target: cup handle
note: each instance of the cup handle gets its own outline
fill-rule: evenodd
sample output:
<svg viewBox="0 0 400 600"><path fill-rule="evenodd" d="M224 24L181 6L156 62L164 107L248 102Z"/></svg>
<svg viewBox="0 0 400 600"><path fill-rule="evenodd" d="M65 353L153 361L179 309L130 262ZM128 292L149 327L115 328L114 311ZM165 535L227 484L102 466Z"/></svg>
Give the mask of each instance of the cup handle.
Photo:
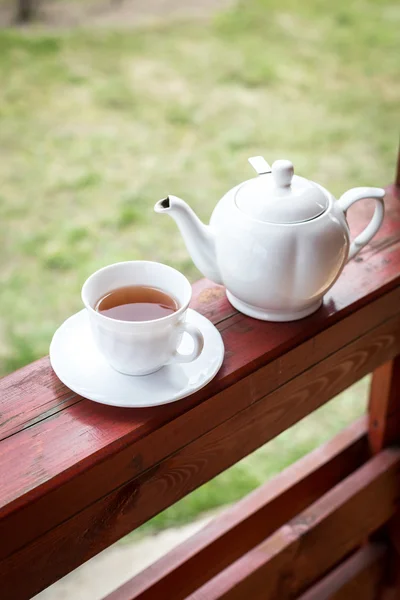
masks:
<svg viewBox="0 0 400 600"><path fill-rule="evenodd" d="M201 353L203 349L204 345L204 339L203 335L199 329L195 326L188 323L182 323L177 326L179 331L183 333L187 333L191 336L194 343L194 348L192 352L188 354L181 353L177 350L175 350L174 354L168 363L168 364L177 363L188 363L194 361Z"/></svg>

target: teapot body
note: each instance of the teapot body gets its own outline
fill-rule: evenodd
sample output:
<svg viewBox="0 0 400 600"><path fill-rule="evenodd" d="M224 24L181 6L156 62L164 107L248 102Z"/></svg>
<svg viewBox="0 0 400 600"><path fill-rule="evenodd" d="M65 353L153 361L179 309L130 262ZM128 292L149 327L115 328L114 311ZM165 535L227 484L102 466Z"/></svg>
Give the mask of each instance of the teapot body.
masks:
<svg viewBox="0 0 400 600"><path fill-rule="evenodd" d="M230 190L219 202L214 210L209 225L204 225L185 201L174 196L168 196L155 204L155 212L168 213L175 219L194 263L205 276L216 283L225 285L228 299L237 310L254 318L273 321L289 321L303 318L317 310L321 304L325 293L332 287L348 260L354 258L379 230L384 218L384 190L380 188L360 187L348 190L337 200L321 185L295 174L293 164L287 160L277 160L270 167L263 157L251 157L249 161L258 173L258 177L246 181ZM350 233L346 217L347 210L354 204L367 198L375 199L375 209L372 219L350 244Z"/></svg>
<svg viewBox="0 0 400 600"><path fill-rule="evenodd" d="M317 310L321 304L323 296L332 286L340 274L347 260L349 251L349 230L344 213L333 196L324 190L329 198L327 209L317 217L303 222L291 224L259 221L245 214L235 204L236 187L232 189L220 200L213 213L210 223L215 239L216 260L223 283L226 287L228 299L240 312L262 320L285 321L300 319Z"/></svg>

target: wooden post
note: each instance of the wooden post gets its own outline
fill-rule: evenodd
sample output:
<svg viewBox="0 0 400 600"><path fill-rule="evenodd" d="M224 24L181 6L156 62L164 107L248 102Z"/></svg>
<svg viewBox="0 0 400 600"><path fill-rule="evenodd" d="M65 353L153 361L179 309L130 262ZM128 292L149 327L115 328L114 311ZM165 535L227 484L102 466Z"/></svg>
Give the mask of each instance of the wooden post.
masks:
<svg viewBox="0 0 400 600"><path fill-rule="evenodd" d="M371 451L374 455L387 446L400 441L400 354L392 360L378 368L374 371L371 385L369 403L369 440ZM394 182L395 186L400 186L400 148L399 146L395 178Z"/></svg>
<svg viewBox="0 0 400 600"><path fill-rule="evenodd" d="M373 376L370 393L369 408L369 441L371 452L376 455L387 446L399 443L400 439L400 354L397 357L375 370ZM387 583L382 592L381 600L394 600L399 598L400 594L400 510L390 521L386 530L386 535L390 540L392 549Z"/></svg>
<svg viewBox="0 0 400 600"><path fill-rule="evenodd" d="M369 411L369 440L372 453L376 454L385 447L400 441L400 355L391 361L383 365L374 371L370 392Z"/></svg>

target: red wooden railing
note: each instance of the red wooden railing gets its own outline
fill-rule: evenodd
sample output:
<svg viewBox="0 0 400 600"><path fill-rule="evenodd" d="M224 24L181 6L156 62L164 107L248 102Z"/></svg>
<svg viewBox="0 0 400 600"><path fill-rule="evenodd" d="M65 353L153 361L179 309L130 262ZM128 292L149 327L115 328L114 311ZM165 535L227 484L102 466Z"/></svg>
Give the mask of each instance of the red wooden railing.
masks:
<svg viewBox="0 0 400 600"><path fill-rule="evenodd" d="M395 184L388 189L385 220L382 229L357 260L349 263L318 313L295 323L263 323L238 314L225 299L224 289L204 280L195 284L193 306L213 321L222 333L226 350L224 365L214 382L188 399L155 409L127 410L97 405L75 395L59 382L45 357L0 381L0 598L16 600L29 598L101 550L259 447L368 373L374 372L368 414L323 446L308 455L213 520L208 526L110 595L108 600L193 599L251 599L400 598L400 510L400 213L399 188ZM356 206L347 215L361 229L368 216Z"/></svg>

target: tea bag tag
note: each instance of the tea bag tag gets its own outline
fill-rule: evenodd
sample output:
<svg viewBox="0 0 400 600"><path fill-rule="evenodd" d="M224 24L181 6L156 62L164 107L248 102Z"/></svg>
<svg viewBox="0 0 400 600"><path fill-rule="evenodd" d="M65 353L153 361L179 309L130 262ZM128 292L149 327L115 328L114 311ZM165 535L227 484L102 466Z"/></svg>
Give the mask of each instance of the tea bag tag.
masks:
<svg viewBox="0 0 400 600"><path fill-rule="evenodd" d="M256 157L252 157L248 158L248 161L257 173L259 175L271 173L271 167L265 159L261 156L254 156Z"/></svg>

